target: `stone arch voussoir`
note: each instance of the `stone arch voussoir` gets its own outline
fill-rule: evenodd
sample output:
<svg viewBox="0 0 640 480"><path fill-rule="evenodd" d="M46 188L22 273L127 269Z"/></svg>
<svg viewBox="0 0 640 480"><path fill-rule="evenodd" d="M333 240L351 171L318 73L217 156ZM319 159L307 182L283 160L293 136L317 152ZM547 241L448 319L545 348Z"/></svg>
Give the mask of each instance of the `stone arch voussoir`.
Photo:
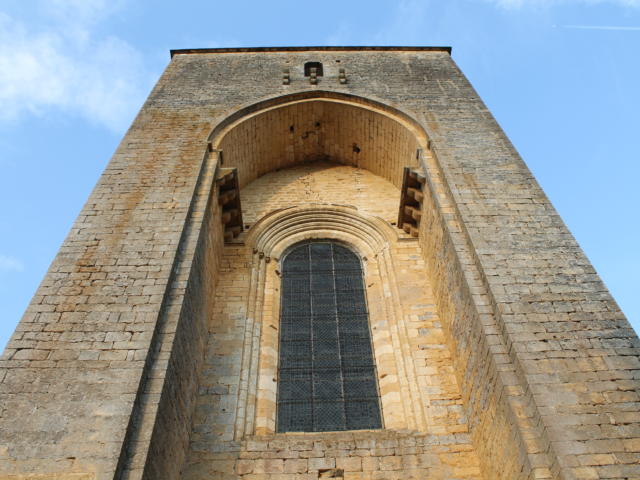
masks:
<svg viewBox="0 0 640 480"><path fill-rule="evenodd" d="M213 149L217 149L226 133L240 123L261 113L295 103L314 101L323 101L341 103L350 105L379 113L400 123L414 133L423 147L427 148L427 143L432 136L426 127L418 122L412 112L407 112L388 105L382 101L371 97L366 98L356 95L324 90L316 90L312 91L302 91L280 96L266 98L261 101L241 106L217 123L209 135L208 139Z"/></svg>

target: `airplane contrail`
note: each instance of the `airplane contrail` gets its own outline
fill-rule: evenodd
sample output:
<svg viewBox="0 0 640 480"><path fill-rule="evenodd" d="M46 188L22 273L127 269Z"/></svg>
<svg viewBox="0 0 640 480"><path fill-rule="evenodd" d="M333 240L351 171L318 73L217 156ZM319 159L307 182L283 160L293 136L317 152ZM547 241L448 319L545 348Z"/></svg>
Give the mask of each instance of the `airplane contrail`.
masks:
<svg viewBox="0 0 640 480"><path fill-rule="evenodd" d="M599 30L603 30L626 31L640 31L640 27L636 26L611 26L603 25L605 26L593 25L561 25L562 28L573 29Z"/></svg>

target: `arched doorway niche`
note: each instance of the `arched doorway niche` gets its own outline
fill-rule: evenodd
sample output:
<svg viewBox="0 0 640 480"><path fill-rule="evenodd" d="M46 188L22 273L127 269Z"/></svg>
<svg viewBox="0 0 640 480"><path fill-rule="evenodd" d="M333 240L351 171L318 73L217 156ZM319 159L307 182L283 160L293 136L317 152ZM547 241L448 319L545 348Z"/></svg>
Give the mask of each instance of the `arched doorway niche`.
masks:
<svg viewBox="0 0 640 480"><path fill-rule="evenodd" d="M356 96L320 91L289 95L265 101L240 110L220 124L210 135L211 148L222 152L223 167L237 167L241 188L266 173L304 163L316 161L326 161L363 168L390 181L397 187L401 188L403 167L418 165L418 149L427 150L427 134L411 117L388 106Z"/></svg>

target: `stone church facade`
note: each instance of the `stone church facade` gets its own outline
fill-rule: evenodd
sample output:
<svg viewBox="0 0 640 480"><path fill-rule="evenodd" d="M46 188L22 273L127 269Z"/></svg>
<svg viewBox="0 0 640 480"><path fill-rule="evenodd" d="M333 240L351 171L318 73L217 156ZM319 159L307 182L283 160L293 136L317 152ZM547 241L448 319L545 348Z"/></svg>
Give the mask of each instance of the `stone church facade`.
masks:
<svg viewBox="0 0 640 480"><path fill-rule="evenodd" d="M157 480L432 479L436 480L595 479L640 479L639 339L500 127L450 57L450 49L437 47L303 47L173 51L170 63L131 126L73 226L4 353L0 367L0 480Z"/></svg>

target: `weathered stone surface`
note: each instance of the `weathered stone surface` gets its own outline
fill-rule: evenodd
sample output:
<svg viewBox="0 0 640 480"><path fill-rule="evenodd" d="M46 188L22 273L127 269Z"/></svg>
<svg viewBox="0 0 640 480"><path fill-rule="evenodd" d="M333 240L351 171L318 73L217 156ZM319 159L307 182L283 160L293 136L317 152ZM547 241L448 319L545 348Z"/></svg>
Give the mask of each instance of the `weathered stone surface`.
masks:
<svg viewBox="0 0 640 480"><path fill-rule="evenodd" d="M451 479L640 479L639 371L639 341L585 256L506 137L445 50L347 49L194 52L175 55L114 155L71 230L15 332L0 362L0 479L270 479L317 478L320 473L360 479L424 478ZM388 243L367 261L366 275L380 279L369 298L372 315L386 311L392 320L373 333L378 369L391 374L378 378L387 429L379 431L314 434L274 434L274 383L257 375L274 368L274 352L259 348L278 338L269 324L277 328L277 258L260 258L251 242L278 209L316 207L325 225L333 208L336 217L362 219ZM245 234L225 246L215 173L223 165L238 168ZM385 234L395 221L404 165L419 170L425 179L417 239L397 230L397 240ZM302 72L306 61L322 61L325 70L315 86ZM289 70L289 83L282 84L283 70ZM347 83L340 82L340 69L346 71Z"/></svg>

